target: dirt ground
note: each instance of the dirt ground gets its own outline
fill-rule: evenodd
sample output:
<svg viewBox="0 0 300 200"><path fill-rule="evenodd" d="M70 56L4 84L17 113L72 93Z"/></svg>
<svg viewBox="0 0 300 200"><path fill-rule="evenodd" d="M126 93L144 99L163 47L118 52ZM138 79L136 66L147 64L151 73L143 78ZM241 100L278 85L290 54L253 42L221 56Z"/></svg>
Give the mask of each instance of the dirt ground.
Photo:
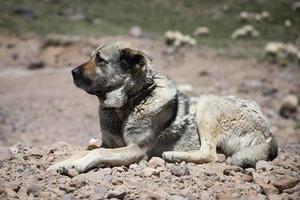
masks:
<svg viewBox="0 0 300 200"><path fill-rule="evenodd" d="M300 139L299 118L299 113L288 119L281 117L278 112L283 98L290 93L300 96L300 69L294 66L280 67L275 65L257 62L253 59L232 59L220 56L214 50L203 48L185 48L174 54L165 54L163 41L148 39L135 39L125 36L100 38L49 36L44 38L33 36L18 37L0 34L0 183L0 199L103 199L107 198L128 199L299 199L300 195ZM64 158L87 143L90 138L101 138L97 115L98 103L96 98L88 95L74 86L70 72L72 68L86 61L92 49L102 44L114 40L126 40L145 50L153 57L156 69L162 73L166 74L183 86L192 85L192 90L186 92L191 95L212 94L236 96L257 101L270 123L274 134L278 139L281 151L278 158L272 162L261 162L257 169L243 169L227 165L224 158L220 157L220 162L200 165L195 165L190 163L170 164L156 158L150 162L145 161L125 167L106 168L92 171L88 173L71 177L44 171L48 166Z"/></svg>

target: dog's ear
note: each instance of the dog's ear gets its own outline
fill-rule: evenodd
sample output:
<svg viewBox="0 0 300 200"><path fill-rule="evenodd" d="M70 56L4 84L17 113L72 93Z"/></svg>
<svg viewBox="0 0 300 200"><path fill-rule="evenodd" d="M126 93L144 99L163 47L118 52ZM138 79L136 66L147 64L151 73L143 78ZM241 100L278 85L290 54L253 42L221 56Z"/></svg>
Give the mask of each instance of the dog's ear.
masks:
<svg viewBox="0 0 300 200"><path fill-rule="evenodd" d="M144 67L147 63L147 55L145 55L142 51L130 49L131 48L124 48L126 49L122 49L120 53L120 62L122 67L126 70L138 69Z"/></svg>

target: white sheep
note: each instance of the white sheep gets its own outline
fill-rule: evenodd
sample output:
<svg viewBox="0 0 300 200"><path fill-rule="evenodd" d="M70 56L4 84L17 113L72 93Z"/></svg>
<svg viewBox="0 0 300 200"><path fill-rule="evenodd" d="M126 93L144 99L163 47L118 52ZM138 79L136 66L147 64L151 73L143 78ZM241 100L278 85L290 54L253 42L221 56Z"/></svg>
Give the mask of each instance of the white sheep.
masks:
<svg viewBox="0 0 300 200"><path fill-rule="evenodd" d="M196 36L208 36L210 33L210 31L208 27L200 26L202 27L198 27L194 32L193 35Z"/></svg>
<svg viewBox="0 0 300 200"><path fill-rule="evenodd" d="M197 43L195 39L188 35L185 35L178 31L172 31L168 30L170 31L166 31L165 36L165 41L168 46L178 47L185 46L193 46Z"/></svg>
<svg viewBox="0 0 300 200"><path fill-rule="evenodd" d="M287 65L288 63L299 62L300 60L300 53L296 46L293 46L295 45L289 43L287 44L280 42L269 42L265 47L264 52L264 56L268 61L282 65Z"/></svg>
<svg viewBox="0 0 300 200"><path fill-rule="evenodd" d="M244 26L238 29L237 29L232 33L231 38L234 40L240 38L254 38L258 36L259 36L259 32L251 25L244 25Z"/></svg>

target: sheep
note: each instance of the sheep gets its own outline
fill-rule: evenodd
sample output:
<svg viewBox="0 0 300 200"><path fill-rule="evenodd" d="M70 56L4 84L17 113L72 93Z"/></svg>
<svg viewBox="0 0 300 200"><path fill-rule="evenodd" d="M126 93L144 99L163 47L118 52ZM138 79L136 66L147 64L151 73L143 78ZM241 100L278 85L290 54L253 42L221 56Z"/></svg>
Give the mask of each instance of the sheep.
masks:
<svg viewBox="0 0 300 200"><path fill-rule="evenodd" d="M270 19L270 13L267 11L263 11L260 13L250 12L242 11L244 12L240 12L240 16L239 17L241 21L245 22L256 21L260 22L261 21Z"/></svg>
<svg viewBox="0 0 300 200"><path fill-rule="evenodd" d="M208 27L201 26L199 27L194 31L193 35L196 36L208 36L210 33L210 31Z"/></svg>
<svg viewBox="0 0 300 200"><path fill-rule="evenodd" d="M167 45L168 46L172 46L177 48L183 46L195 46L197 42L195 39L188 35L185 35L178 31L170 31L170 30L165 33L165 41Z"/></svg>
<svg viewBox="0 0 300 200"><path fill-rule="evenodd" d="M270 42L265 46L264 51L264 56L262 56L268 60L268 61L273 63L277 63L284 66L288 64L289 63L296 63L300 64L300 53L296 46L295 46L292 44L287 44L280 42Z"/></svg>
<svg viewBox="0 0 300 200"><path fill-rule="evenodd" d="M251 25L244 25L244 26L238 29L237 29L232 33L231 38L232 39L234 40L240 38L254 38L258 36L259 36L259 32Z"/></svg>

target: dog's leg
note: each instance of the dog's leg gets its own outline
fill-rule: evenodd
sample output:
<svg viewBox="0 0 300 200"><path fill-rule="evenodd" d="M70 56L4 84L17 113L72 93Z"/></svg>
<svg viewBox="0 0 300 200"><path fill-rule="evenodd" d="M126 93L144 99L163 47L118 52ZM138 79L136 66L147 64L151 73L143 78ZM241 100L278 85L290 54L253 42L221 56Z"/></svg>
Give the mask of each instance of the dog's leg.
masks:
<svg viewBox="0 0 300 200"><path fill-rule="evenodd" d="M164 152L162 156L166 161L173 162L179 162L186 161L184 162L205 163L215 161L218 159L216 150L217 148L218 138L221 133L220 125L217 119L220 114L219 110L212 110L216 108L211 106L208 98L202 98L197 105L196 116L196 120L198 128L198 131L201 142L201 146L199 151L185 152L178 152L174 151Z"/></svg>
<svg viewBox="0 0 300 200"><path fill-rule="evenodd" d="M64 161L55 165L50 167L50 171L51 169L58 170L59 173L62 167L63 170L67 169L74 168L80 173L86 172L90 169L103 165L115 166L128 165L139 161L143 158L145 154L145 150L142 149L136 145L131 145L129 146L120 148L112 149L101 148L93 150L89 152L84 156L77 160L73 160L69 162Z"/></svg>
<svg viewBox="0 0 300 200"><path fill-rule="evenodd" d="M199 151L182 152L178 151L168 151L163 153L163 157L166 161L171 162L183 162L181 161L199 163L197 164L212 162L217 160L217 154L216 150L217 144L217 137L211 134L213 133L209 132L204 132L203 133L204 129L202 129L201 136L201 146Z"/></svg>
<svg viewBox="0 0 300 200"><path fill-rule="evenodd" d="M65 170L71 168L72 168L74 162L79 159L85 156L89 153L91 152L89 151L77 151L79 152L75 152L71 157L67 159L50 166L47 170L49 171L50 170L55 170L60 173L65 173Z"/></svg>

